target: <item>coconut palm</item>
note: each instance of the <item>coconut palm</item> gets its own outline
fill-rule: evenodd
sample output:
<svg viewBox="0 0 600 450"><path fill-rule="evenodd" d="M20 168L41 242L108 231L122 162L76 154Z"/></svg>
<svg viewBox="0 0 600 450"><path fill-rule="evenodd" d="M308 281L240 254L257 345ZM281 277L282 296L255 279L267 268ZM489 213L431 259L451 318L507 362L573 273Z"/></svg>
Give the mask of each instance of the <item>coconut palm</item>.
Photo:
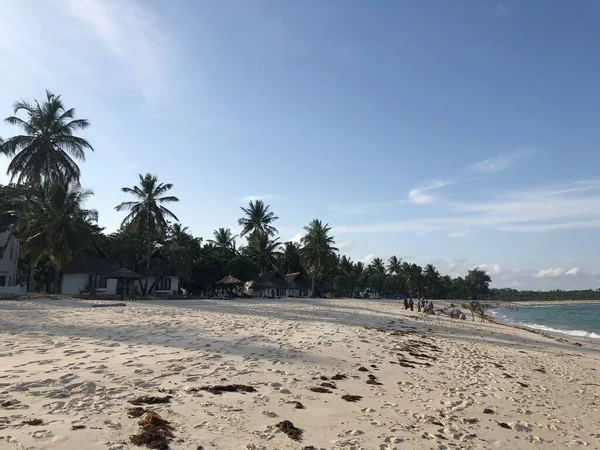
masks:
<svg viewBox="0 0 600 450"><path fill-rule="evenodd" d="M78 185L63 178L54 180L47 179L40 185L32 187L30 192L26 195L21 217L17 225L17 231L22 244L22 255L30 261L35 267L43 258L49 258L53 263L56 270L56 276L55 289L58 289L59 274L63 267L69 263L78 252L91 247L96 233L100 230L96 224L98 216L96 210L84 209L84 204L89 197L93 195L92 191L81 189Z"/></svg>
<svg viewBox="0 0 600 450"><path fill-rule="evenodd" d="M278 250L281 244L278 242L279 238L273 240L266 232L256 231L251 234L248 240L248 244L245 248L245 252L249 259L264 272L269 271L274 269L276 265L278 254Z"/></svg>
<svg viewBox="0 0 600 450"><path fill-rule="evenodd" d="M14 102L14 115L4 119L7 124L18 126L23 130L24 134L11 137L1 144L0 151L13 159L9 164L7 172L11 177L11 182L16 179L17 184L29 183L38 184L45 178L62 174L69 180L79 181L80 175L80 170L75 160L85 161L85 150L94 150L88 141L75 135L77 131L86 129L90 123L84 119L75 119L75 109L65 109L60 97L46 90L46 100L40 104L36 99L33 103L22 101ZM16 115L21 112L25 113L24 119Z"/></svg>
<svg viewBox="0 0 600 450"><path fill-rule="evenodd" d="M238 235L233 235L230 228L223 228L221 227L213 232L214 239L208 240L208 242L212 243L214 246L223 251L235 251L235 239Z"/></svg>
<svg viewBox="0 0 600 450"><path fill-rule="evenodd" d="M380 274L385 274L385 266L383 261L381 258L375 257L369 266L370 270L373 272Z"/></svg>
<svg viewBox="0 0 600 450"><path fill-rule="evenodd" d="M389 274L396 274L396 275L400 274L401 270L402 259L400 257L400 259L395 256L391 256L388 260L388 265L387 269Z"/></svg>
<svg viewBox="0 0 600 450"><path fill-rule="evenodd" d="M258 200L254 201L250 201L248 208L240 207L244 213L246 215L238 220L238 224L243 227L240 236L244 236L251 233L258 232L266 233L269 237L273 236L277 233L277 229L272 224L279 218L274 215L274 213L269 211L270 206L264 204L263 200Z"/></svg>
<svg viewBox="0 0 600 450"><path fill-rule="evenodd" d="M333 246L335 242L333 237L328 234L331 230L328 224L323 224L319 219L314 219L308 226L304 227L306 234L302 237L301 242L303 246L302 251L302 255L307 265L312 268L312 295L315 296L316 283L322 269L326 267L330 264L338 249Z"/></svg>
<svg viewBox="0 0 600 450"><path fill-rule="evenodd" d="M301 271L302 268L301 263L301 249L299 244L295 242L286 242L280 255L278 265L279 269L282 274L286 274Z"/></svg>
<svg viewBox="0 0 600 450"><path fill-rule="evenodd" d="M144 176L139 175L139 186L129 187L122 187L122 192L133 195L137 201L131 201L123 202L114 208L118 211L130 211L123 221L121 226L130 226L136 229L140 235L145 236L147 245L146 266L147 271L149 273L153 239L154 240L165 235L168 229L168 224L167 219L171 218L178 221L177 217L168 209L162 205L180 201L176 196L164 196L173 186L173 184L167 183L159 183L158 178L154 175L149 173ZM146 275L144 290L144 295L147 291L148 283L148 278Z"/></svg>
<svg viewBox="0 0 600 450"><path fill-rule="evenodd" d="M423 275L424 281L426 288L428 297L434 297L436 293L438 287L440 283L440 274L432 264L428 264L424 269Z"/></svg>

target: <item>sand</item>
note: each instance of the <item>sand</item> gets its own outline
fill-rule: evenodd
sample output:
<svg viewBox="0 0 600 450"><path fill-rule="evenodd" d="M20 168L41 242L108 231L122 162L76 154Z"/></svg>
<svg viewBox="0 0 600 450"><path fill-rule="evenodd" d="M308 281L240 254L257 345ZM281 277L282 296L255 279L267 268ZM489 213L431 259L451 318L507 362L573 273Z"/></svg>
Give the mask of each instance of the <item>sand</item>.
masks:
<svg viewBox="0 0 600 450"><path fill-rule="evenodd" d="M464 321L404 311L398 301L372 300L273 300L127 302L125 307L91 308L93 302L66 300L0 301L0 449L135 449L130 437L140 431L139 418L128 417L129 402L140 396L167 396L168 403L143 406L171 423L173 437L171 449L392 449L600 447L600 346L586 341L583 345L493 323ZM239 384L243 392L212 393L199 388ZM40 419L43 424L25 425L24 420Z"/></svg>

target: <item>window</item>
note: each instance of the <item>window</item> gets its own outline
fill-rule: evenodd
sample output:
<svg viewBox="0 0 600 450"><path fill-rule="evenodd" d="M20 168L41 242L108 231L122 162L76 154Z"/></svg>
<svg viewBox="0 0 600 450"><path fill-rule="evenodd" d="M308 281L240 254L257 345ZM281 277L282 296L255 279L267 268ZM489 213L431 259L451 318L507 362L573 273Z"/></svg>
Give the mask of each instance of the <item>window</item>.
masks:
<svg viewBox="0 0 600 450"><path fill-rule="evenodd" d="M107 279L103 276L99 274L91 274L90 276L90 280L89 284L90 288L101 289L106 289L107 287Z"/></svg>
<svg viewBox="0 0 600 450"><path fill-rule="evenodd" d="M156 290L159 291L170 291L171 289L171 277L164 277L159 280L157 284Z"/></svg>
<svg viewBox="0 0 600 450"><path fill-rule="evenodd" d="M277 288L277 296L286 296L286 288Z"/></svg>
<svg viewBox="0 0 600 450"><path fill-rule="evenodd" d="M6 276L2 275L1 277L0 275L0 286L6 286Z"/></svg>

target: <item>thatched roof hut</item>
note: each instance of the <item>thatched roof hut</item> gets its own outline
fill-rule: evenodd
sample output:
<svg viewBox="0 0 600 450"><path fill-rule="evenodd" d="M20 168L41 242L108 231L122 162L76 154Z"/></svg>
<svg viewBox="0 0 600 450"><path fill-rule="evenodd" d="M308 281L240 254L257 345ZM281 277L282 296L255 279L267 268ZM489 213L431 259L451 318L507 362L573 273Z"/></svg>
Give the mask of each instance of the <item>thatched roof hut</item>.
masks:
<svg viewBox="0 0 600 450"><path fill-rule="evenodd" d="M244 283L240 280L234 277L230 274L217 282L216 284L219 285L237 285L242 284Z"/></svg>

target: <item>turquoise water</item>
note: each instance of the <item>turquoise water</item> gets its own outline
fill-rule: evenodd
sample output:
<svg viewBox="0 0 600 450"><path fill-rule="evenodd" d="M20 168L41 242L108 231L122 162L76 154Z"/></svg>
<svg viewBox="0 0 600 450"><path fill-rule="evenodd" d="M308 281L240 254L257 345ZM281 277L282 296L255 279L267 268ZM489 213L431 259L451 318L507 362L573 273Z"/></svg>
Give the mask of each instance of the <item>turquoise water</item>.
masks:
<svg viewBox="0 0 600 450"><path fill-rule="evenodd" d="M570 304L566 305L557 305L522 307L516 309L504 308L489 311L494 317L500 321L511 323L539 330L566 335L574 337L600 339L600 304Z"/></svg>

